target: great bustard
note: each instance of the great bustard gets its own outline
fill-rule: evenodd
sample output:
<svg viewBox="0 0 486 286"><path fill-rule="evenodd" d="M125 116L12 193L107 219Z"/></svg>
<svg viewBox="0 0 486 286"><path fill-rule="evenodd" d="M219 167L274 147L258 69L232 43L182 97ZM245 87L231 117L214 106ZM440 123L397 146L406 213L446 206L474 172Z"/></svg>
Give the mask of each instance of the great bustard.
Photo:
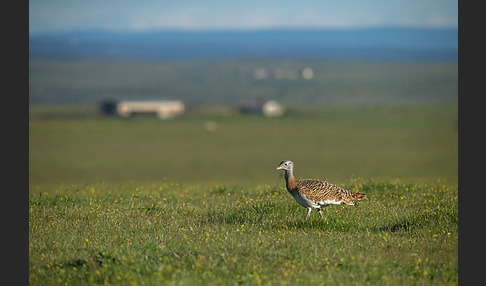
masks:
<svg viewBox="0 0 486 286"><path fill-rule="evenodd" d="M366 195L358 192L347 190L324 180L312 179L308 179L296 180L293 173L294 169L294 163L291 161L283 161L277 166L276 170L285 170L285 175L286 187L289 192L297 202L308 210L306 217L307 220L310 216L312 209L318 209L322 218L324 216L320 207L332 204L339 204L344 203L348 205L355 205L355 200L365 199Z"/></svg>

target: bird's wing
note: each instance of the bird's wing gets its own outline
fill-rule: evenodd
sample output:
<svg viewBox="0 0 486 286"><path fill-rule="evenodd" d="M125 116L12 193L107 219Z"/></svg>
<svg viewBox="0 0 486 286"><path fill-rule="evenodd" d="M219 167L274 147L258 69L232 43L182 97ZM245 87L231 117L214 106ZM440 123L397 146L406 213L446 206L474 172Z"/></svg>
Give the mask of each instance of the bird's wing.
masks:
<svg viewBox="0 0 486 286"><path fill-rule="evenodd" d="M331 201L335 201L336 203L344 201L349 201L349 199L352 199L352 192L329 182L324 180L308 179L298 180L298 189L299 193L303 194L307 198L317 202Z"/></svg>

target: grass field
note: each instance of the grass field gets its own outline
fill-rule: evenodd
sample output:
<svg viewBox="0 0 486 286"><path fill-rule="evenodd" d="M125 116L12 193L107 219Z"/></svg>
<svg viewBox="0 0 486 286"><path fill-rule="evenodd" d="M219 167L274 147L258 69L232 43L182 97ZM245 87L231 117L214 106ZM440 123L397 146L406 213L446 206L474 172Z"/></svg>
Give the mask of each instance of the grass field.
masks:
<svg viewBox="0 0 486 286"><path fill-rule="evenodd" d="M124 120L116 118L43 119L34 115L43 111L32 107L29 128L29 278L31 285L81 285L92 284L125 285L184 285L188 284L227 285L364 285L456 285L458 281L457 105L333 106L290 110L287 116L278 119L236 115L232 116L193 114L167 121L143 117ZM294 160L297 178L321 178L367 194L369 198L354 206L329 206L323 219L315 212L306 222L305 211L285 190L282 173L274 169L284 159ZM216 131L209 131L204 127L210 121L217 125Z"/></svg>
<svg viewBox="0 0 486 286"><path fill-rule="evenodd" d="M458 102L458 62L402 62L356 61L273 60L185 61L139 61L117 60L44 60L30 59L29 64L29 102L36 104L93 104L112 97L116 99L133 98L169 98L178 99L190 104L248 104L260 99L275 100L287 104L366 104L423 103ZM311 67L315 73L311 81L300 78L300 73L304 67ZM262 80L256 80L253 75L257 69L264 69L270 74L269 78ZM275 78L276 73L281 73L280 79Z"/></svg>
<svg viewBox="0 0 486 286"><path fill-rule="evenodd" d="M29 126L29 177L31 186L62 183L77 184L96 182L141 181L161 180L165 178L171 181L183 182L235 184L266 184L277 185L282 175L275 172L276 165L283 160L293 160L296 165L296 176L326 178L337 183L344 182L352 177L435 181L438 177L453 184L457 182L458 143L457 136L457 105L428 105L422 106L333 106L299 110L289 110L289 114L282 118L264 118L257 116L243 116L189 115L164 122L153 118L104 118L61 120L31 120ZM208 131L204 126L209 122L215 122L217 131Z"/></svg>
<svg viewBox="0 0 486 286"><path fill-rule="evenodd" d="M138 184L110 184L102 183L58 188L48 192L31 193L29 205L29 279L31 285L84 285L88 284L123 285L240 285L364 285L458 285L458 225L457 188L438 183L433 185L355 180L345 186L352 189L359 189L368 195L368 199L355 206L331 206L325 209L323 219L315 212L308 221L304 220L305 209L296 204L285 189L263 185L250 188L238 188L221 186L205 187L165 182Z"/></svg>

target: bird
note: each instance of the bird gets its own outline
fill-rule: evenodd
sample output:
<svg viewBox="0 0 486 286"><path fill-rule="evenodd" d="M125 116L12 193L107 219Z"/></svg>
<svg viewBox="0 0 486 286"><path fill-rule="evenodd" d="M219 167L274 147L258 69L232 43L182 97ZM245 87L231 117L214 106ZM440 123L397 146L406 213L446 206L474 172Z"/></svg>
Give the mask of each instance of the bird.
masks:
<svg viewBox="0 0 486 286"><path fill-rule="evenodd" d="M299 204L307 209L307 214L305 218L307 220L310 216L312 210L317 208L321 217L324 218L321 207L332 204L340 204L344 203L348 205L355 205L355 200L359 200L367 198L366 194L355 191L348 190L325 180L315 179L304 179L296 180L294 173L294 162L287 160L283 161L277 166L276 170L284 170L285 174L286 188L289 192Z"/></svg>

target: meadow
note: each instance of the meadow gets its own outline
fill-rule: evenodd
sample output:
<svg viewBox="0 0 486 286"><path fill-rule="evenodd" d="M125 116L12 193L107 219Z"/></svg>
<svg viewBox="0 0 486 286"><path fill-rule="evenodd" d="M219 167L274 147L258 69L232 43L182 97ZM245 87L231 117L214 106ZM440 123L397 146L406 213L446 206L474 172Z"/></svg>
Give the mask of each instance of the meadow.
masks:
<svg viewBox="0 0 486 286"><path fill-rule="evenodd" d="M31 194L29 201L29 284L36 285L310 285L458 285L458 224L457 187L450 187L438 182L434 185L354 180L344 186L363 191L369 197L356 206L330 206L324 210L324 219L316 213L304 221L305 209L296 204L283 187L273 188L268 185L260 185L250 188L241 188L221 186L205 187L167 182L110 184L102 183L58 188L51 191Z"/></svg>
<svg viewBox="0 0 486 286"><path fill-rule="evenodd" d="M293 160L296 165L296 175L333 180L337 183L344 182L352 177L414 180L435 182L438 177L453 184L457 182L458 142L458 116L457 105L444 105L352 106L330 106L288 109L287 115L281 118L264 118L260 116L234 114L226 115L195 113L165 121L150 117L143 117L123 119L115 117L96 117L94 112L85 118L61 119L46 117L43 109L32 108L29 124L29 178L31 187L59 184L130 181L157 181L165 178L171 181L180 182L231 184L263 184L280 185L282 176L275 172L276 165L283 160ZM211 131L207 129L208 122L216 125L216 130Z"/></svg>
<svg viewBox="0 0 486 286"><path fill-rule="evenodd" d="M368 104L425 103L456 103L458 99L458 62L413 62L345 61L295 60L220 60L163 61L151 60L144 61L130 60L50 60L30 59L29 64L29 103L49 105L58 104L92 104L108 99L120 100L130 98L177 99L189 104L229 105L253 103L260 99L273 100L290 105ZM306 67L311 67L315 76L310 80L301 79L300 72ZM254 77L257 70L264 71L267 77L259 80Z"/></svg>
<svg viewBox="0 0 486 286"><path fill-rule="evenodd" d="M439 105L353 106L324 106L289 110L284 118L265 118L257 116L206 114L192 114L166 121L145 117L125 119L95 116L61 119L43 116L42 108L31 108L29 126L29 280L31 285L185 285L189 284L226 285L458 285L457 104ZM278 163L286 158L295 161L297 178L321 178L367 194L369 198L353 206L328 206L323 219L315 212L305 221L305 209L298 205L284 188L283 174L275 170ZM216 129L207 129L207 122L215 123Z"/></svg>

